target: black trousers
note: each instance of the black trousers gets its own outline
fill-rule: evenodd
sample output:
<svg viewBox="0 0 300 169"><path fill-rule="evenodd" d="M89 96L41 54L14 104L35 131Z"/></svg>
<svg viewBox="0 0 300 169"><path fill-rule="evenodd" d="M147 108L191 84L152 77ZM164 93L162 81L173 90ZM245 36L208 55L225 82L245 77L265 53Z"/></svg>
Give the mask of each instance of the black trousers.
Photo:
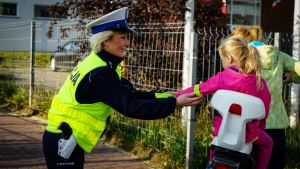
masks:
<svg viewBox="0 0 300 169"><path fill-rule="evenodd" d="M271 156L268 164L267 169L284 169L285 167L286 154L287 152L286 144L285 129L267 129L263 130L273 139L273 146Z"/></svg>
<svg viewBox="0 0 300 169"><path fill-rule="evenodd" d="M79 169L83 169L84 157L84 150L78 145L77 144L69 159L65 159L62 157L58 155L58 142L60 138L61 140L61 133L53 133L46 131L45 130L43 137L43 149L46 162L48 168L51 169L75 169L73 168Z"/></svg>

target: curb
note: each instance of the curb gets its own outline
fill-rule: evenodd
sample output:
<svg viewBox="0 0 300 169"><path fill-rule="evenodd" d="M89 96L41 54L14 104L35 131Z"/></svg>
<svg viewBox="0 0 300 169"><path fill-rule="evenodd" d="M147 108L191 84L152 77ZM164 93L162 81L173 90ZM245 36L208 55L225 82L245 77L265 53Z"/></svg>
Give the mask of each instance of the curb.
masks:
<svg viewBox="0 0 300 169"><path fill-rule="evenodd" d="M30 119L41 121L43 123L48 124L48 120L45 119L40 117L36 116L29 115L25 113L14 109L6 108L7 110L11 111L9 114L17 116L19 115L19 116L21 115L23 117L32 118Z"/></svg>

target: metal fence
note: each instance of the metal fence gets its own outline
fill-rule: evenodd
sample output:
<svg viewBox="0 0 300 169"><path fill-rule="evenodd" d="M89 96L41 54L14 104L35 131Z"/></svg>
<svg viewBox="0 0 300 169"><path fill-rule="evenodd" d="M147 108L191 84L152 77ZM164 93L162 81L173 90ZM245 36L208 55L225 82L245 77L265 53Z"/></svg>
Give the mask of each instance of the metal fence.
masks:
<svg viewBox="0 0 300 169"><path fill-rule="evenodd" d="M22 85L28 86L34 98L51 100L55 93L57 93L67 77L70 71L81 61L86 57L90 50L82 51L81 45L88 42L89 36L83 31L78 31L78 28L74 28L75 22L60 22L53 27L53 34L49 40L46 35L49 29L50 22L39 22L33 23L27 22L25 23L16 23L12 25L0 25L0 36L6 34L10 34L10 39L0 39L0 44L9 41L10 44L18 44L20 40L27 39L24 44L32 44L24 49L13 45L0 51L0 71L13 75L16 83ZM139 33L129 35L130 45L127 49L125 59L122 65L122 69L123 77L129 80L138 91L146 91L155 90L160 92L169 91L180 91L182 88L183 75L184 37L184 23L154 23L150 24L130 24L130 27ZM182 115L181 110L176 110L174 114L164 119L148 121L132 119L115 112L112 117L111 124L111 130L117 130L122 132L125 139L138 140L138 146L143 149L150 147L155 149L155 151L163 151L168 153L173 166L184 167L186 158L187 146L187 131L186 120ZM197 46L190 46L194 49L198 49L197 56L196 79L196 83L204 82L209 78L215 75L222 70L222 64L217 49L221 40L229 36L229 31L220 29L205 29L195 28ZM193 142L194 148L190 151L194 153L193 164L194 168L203 168L206 164L209 154L214 113L209 106L209 102L212 96L208 95L202 103L196 107L194 135ZM292 54L292 45L293 39L291 33L272 33L270 43L271 44L279 47L281 51ZM300 144L297 130L287 129L287 138L289 153L299 153ZM283 86L283 97L286 108L289 113L290 101L290 84ZM19 26L30 27L32 28L26 33L26 37L19 38L13 33L18 30L11 32L11 28L23 29ZM61 27L75 29L62 38L61 33ZM271 34L267 31L266 37ZM52 55L56 58L53 62Z"/></svg>
<svg viewBox="0 0 300 169"><path fill-rule="evenodd" d="M124 77L129 80L138 91L148 91L155 90L160 92L169 91L177 91L181 90L182 74L183 46L184 30L184 23L172 23L168 24L154 23L152 24L143 24L141 25L131 24L132 29L136 30L138 34L131 34L129 38L131 44L127 51L124 62ZM159 151L163 151L167 152L174 163L173 166L184 165L186 142L186 132L182 127L182 117L180 111L177 110L175 113L165 119L149 121L143 120L136 120L125 117L119 114L114 114L112 122L119 127L122 132L130 135L134 139L138 139L141 148L151 147Z"/></svg>

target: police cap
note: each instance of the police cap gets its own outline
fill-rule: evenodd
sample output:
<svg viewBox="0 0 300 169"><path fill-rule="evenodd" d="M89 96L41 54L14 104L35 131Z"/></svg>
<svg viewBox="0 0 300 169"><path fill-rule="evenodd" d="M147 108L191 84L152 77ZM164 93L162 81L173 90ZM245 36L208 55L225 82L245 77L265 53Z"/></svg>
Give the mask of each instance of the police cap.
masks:
<svg viewBox="0 0 300 169"><path fill-rule="evenodd" d="M127 26L127 22L128 14L129 14L128 7L123 7L107 14L97 19L86 25L87 29L91 29L93 34L107 30L111 30L117 32L131 33L135 33L135 31L131 29Z"/></svg>

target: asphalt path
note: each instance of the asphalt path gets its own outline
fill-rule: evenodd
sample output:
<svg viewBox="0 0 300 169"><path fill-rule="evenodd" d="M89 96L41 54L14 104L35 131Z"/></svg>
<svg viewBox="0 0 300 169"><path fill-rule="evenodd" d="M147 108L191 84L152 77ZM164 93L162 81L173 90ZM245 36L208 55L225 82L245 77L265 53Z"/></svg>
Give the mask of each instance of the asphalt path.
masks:
<svg viewBox="0 0 300 169"><path fill-rule="evenodd" d="M49 68L35 68L34 71L34 86L38 88L45 89L55 89L59 90L63 84L70 72L68 71L53 71ZM8 73L14 77L15 81L17 84L29 86L30 76L30 69L29 67L27 68L0 68L0 72L4 73Z"/></svg>

